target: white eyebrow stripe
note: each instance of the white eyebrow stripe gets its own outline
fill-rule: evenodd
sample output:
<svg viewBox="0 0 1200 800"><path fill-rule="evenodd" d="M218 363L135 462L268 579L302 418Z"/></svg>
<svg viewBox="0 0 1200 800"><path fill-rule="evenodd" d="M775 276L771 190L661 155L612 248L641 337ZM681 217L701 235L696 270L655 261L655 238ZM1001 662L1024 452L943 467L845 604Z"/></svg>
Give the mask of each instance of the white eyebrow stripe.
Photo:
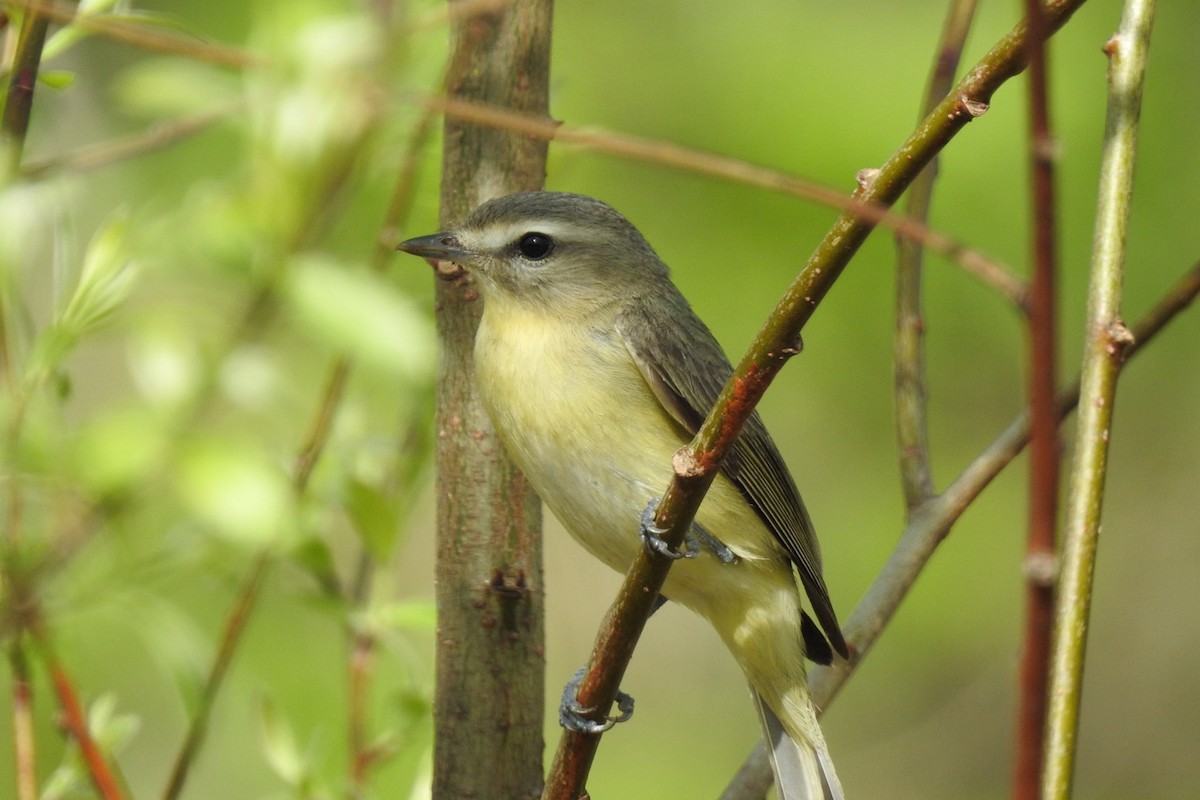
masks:
<svg viewBox="0 0 1200 800"><path fill-rule="evenodd" d="M493 252L501 249L513 242L526 233L535 232L545 234L553 238L564 238L570 229L569 224L561 220L548 219L544 220L530 219L531 220L508 222L502 225L494 224L481 230L466 232L464 244L486 252Z"/></svg>

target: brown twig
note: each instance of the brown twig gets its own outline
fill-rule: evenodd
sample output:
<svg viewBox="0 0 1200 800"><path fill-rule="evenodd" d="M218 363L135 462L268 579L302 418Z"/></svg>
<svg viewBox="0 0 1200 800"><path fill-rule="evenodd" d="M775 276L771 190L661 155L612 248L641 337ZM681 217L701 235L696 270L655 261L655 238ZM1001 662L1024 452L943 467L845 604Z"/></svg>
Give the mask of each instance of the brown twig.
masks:
<svg viewBox="0 0 1200 800"><path fill-rule="evenodd" d="M994 290L1018 308L1024 308L1026 288L1024 282L1003 265L978 251L917 221L890 211L887 207L805 179L738 159L670 142L646 139L627 134L569 125L493 107L450 98L422 97L419 102L443 111L447 116L520 133L535 138L580 146L596 151L752 186L769 191L802 198L860 216L863 220L886 227L942 255ZM864 174L869 177L875 171L867 170Z"/></svg>
<svg viewBox="0 0 1200 800"><path fill-rule="evenodd" d="M14 766L17 800L37 800L38 794L33 720L32 695L28 664L21 637L17 636L10 644L9 659L12 676L11 698L14 754Z"/></svg>
<svg viewBox="0 0 1200 800"><path fill-rule="evenodd" d="M368 740L370 683L373 666L376 641L374 634L368 630L357 629L351 637L348 677L348 734L350 754L349 796L353 798L364 797L370 768L376 760L378 752L369 746Z"/></svg>
<svg viewBox="0 0 1200 800"><path fill-rule="evenodd" d="M1030 449L1027 550L1025 559L1026 615L1019 683L1019 698L1012 793L1013 800L1038 800L1042 760L1054 594L1056 535L1060 465L1059 420L1055 405L1057 375L1056 310L1057 257L1054 172L1055 146L1049 116L1046 28L1040 0L1026 1L1029 62L1029 139L1033 220L1033 278L1030 288L1028 315L1030 346L1028 365Z"/></svg>
<svg viewBox="0 0 1200 800"><path fill-rule="evenodd" d="M909 237L897 236L897 291L894 348L896 416L901 484L908 512L934 493L927 433L927 386L925 378L923 338L925 327L921 304L923 248L921 242ZM949 7L922 111L922 118L945 97L951 87L974 15L976 0L953 0ZM935 158L915 180L907 195L907 218L927 224L934 183L937 175L938 163Z"/></svg>
<svg viewBox="0 0 1200 800"><path fill-rule="evenodd" d="M205 62L242 69L260 65L262 61L259 56L230 46L209 43L129 22L107 15L77 14L74 4L44 0L4 0L5 4L15 6L53 21L73 24L91 33L144 50L166 53Z"/></svg>
<svg viewBox="0 0 1200 800"><path fill-rule="evenodd" d="M965 469L946 491L927 502L907 525L893 553L844 626L853 648L853 659L828 667L818 667L812 672L811 685L814 700L822 710L827 708L845 682L869 652L926 564L959 517L1000 472L1021 452L1029 440L1029 416L1024 411ZM1176 316L1190 306L1200 293L1200 262L1196 262L1131 329L1133 340L1125 352L1127 361L1154 340ZM1081 385L1078 379L1058 394L1055 405L1061 421L1079 405Z"/></svg>
<svg viewBox="0 0 1200 800"><path fill-rule="evenodd" d="M256 605L263 581L273 558L272 550L267 549L258 554L242 584L237 598L227 617L217 653L207 675L196 711L191 720L183 742L175 758L167 784L161 796L162 800L176 800L182 791L192 765L206 734L212 708L234 654L242 639L244 629Z"/></svg>
<svg viewBox="0 0 1200 800"><path fill-rule="evenodd" d="M370 745L368 734L369 689L377 640L375 632L361 625L352 624L347 627L349 639L349 653L347 673L348 689L348 726L350 798L365 796L370 769L380 760L380 750ZM436 116L434 112L428 111L423 114L414 127L389 200L370 259L374 271L382 271L394 256L397 230L409 218L415 193L416 177L421 155L429 141ZM350 599L357 609L367 604L370 589L373 561L369 552L364 548L360 556L358 568ZM342 359L346 369L352 365Z"/></svg>
<svg viewBox="0 0 1200 800"><path fill-rule="evenodd" d="M75 174L104 168L166 147L201 132L245 108L245 102L240 100L206 112L156 124L145 131L107 141L86 145L68 153L26 164L20 170L21 179L33 181L40 180L68 170Z"/></svg>
<svg viewBox="0 0 1200 800"><path fill-rule="evenodd" d="M41 59L51 18L33 9L27 9L19 36L0 129L6 151L5 156L8 176L16 174L22 159Z"/></svg>
<svg viewBox="0 0 1200 800"><path fill-rule="evenodd" d="M27 628L46 663L62 714L62 723L79 746L90 779L96 791L103 800L121 800L122 795L117 778L91 734L87 723L86 714L80 701L74 683L66 669L57 656L38 612L35 608L28 613Z"/></svg>

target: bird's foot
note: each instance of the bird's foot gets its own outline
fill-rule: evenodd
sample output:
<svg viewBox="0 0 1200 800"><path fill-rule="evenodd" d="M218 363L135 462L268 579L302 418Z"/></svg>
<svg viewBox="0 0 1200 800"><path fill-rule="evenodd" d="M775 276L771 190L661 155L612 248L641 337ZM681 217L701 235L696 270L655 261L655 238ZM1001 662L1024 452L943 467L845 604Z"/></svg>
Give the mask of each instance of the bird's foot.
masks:
<svg viewBox="0 0 1200 800"><path fill-rule="evenodd" d="M694 523L685 536L683 549L677 550L672 548L661 538L667 531L655 524L655 516L660 500L654 497L648 504L642 515L640 531L644 544L648 550L658 553L672 560L695 558L703 548L708 550L723 564L732 564L739 560L737 555L723 542L699 525Z"/></svg>
<svg viewBox="0 0 1200 800"><path fill-rule="evenodd" d="M618 690L616 701L620 715L606 718L602 723L586 717L596 709L581 706L578 699L579 686L586 672L586 667L581 667L564 688L559 710L560 725L565 729L584 734L597 735L610 729L616 724L630 719L633 713L634 705L633 697Z"/></svg>
<svg viewBox="0 0 1200 800"><path fill-rule="evenodd" d="M672 560L697 557L699 550L693 537L685 536L684 546L682 550L674 549L661 538L668 530L658 526L655 521L655 515L660 502L660 498L653 498L648 504L642 515L640 531L644 546L650 551L661 555Z"/></svg>

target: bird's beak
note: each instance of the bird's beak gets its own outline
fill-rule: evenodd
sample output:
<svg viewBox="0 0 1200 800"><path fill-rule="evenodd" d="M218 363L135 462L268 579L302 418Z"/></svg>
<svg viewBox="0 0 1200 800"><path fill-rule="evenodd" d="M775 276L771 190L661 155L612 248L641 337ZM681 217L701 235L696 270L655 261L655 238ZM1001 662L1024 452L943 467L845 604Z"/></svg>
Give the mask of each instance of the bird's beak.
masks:
<svg viewBox="0 0 1200 800"><path fill-rule="evenodd" d="M467 264L476 256L473 252L464 248L452 234L445 232L419 237L407 240L399 244L396 249L408 253L428 259L443 261L450 261L462 264Z"/></svg>

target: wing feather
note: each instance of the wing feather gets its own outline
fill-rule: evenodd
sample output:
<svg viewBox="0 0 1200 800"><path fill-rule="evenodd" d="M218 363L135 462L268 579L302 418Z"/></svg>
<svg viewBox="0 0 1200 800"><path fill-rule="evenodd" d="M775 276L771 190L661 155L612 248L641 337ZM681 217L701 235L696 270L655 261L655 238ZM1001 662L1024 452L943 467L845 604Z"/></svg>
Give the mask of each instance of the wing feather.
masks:
<svg viewBox="0 0 1200 800"><path fill-rule="evenodd" d="M672 417L694 436L732 374L733 367L712 334L676 290L646 298L638 298L628 305L617 321L618 332L656 397ZM792 478L757 411L746 422L742 432L728 454L722 468L783 547L795 565L815 615L834 649L845 658L849 653L822 577L820 552L813 525Z"/></svg>

